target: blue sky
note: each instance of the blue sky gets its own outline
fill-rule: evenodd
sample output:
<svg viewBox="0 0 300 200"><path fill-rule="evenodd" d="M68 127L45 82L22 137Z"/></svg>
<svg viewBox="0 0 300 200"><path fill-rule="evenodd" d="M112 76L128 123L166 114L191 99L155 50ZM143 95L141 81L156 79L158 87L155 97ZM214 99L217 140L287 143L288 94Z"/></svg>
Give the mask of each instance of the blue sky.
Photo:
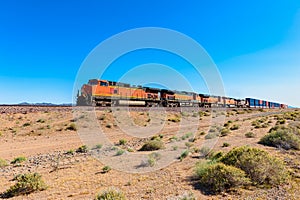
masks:
<svg viewBox="0 0 300 200"><path fill-rule="evenodd" d="M75 1L68 0L20 1L0 1L0 103L39 102L47 102L60 103L72 101L73 84L80 66L88 54L100 43L111 36L130 29L144 27L161 27L176 30L192 38L202 45L218 67L222 77L227 95L240 98L251 97L281 102L300 107L300 9L300 0L280 1L273 1L269 0L261 1L200 1L196 0L186 1L132 1L113 0ZM117 79L125 72L138 65L154 62L182 71L188 78L193 72L183 60L167 53L149 50L142 52L135 52L125 55L112 64L111 72L107 74L106 78ZM199 93L208 91L200 80L198 85L193 85L198 80L192 80L193 86Z"/></svg>

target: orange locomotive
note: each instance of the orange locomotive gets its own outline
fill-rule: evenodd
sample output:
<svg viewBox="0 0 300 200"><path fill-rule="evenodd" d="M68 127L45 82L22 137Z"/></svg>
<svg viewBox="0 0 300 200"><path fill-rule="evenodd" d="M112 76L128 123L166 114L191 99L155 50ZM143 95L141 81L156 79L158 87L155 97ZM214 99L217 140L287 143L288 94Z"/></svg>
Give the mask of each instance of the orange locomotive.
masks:
<svg viewBox="0 0 300 200"><path fill-rule="evenodd" d="M83 85L81 89L81 95L78 94L77 100L77 104L80 105L106 106L111 105L124 105L145 106L158 106L160 102L159 89L143 87L141 86L131 86L128 84L110 81L103 80L91 79L88 83Z"/></svg>

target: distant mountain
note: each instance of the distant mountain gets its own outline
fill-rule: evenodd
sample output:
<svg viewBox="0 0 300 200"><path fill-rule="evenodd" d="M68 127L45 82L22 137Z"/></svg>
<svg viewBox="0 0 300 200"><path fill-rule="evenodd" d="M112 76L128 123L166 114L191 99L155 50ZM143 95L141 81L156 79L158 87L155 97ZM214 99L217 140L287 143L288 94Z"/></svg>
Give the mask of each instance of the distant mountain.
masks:
<svg viewBox="0 0 300 200"><path fill-rule="evenodd" d="M27 106L31 105L36 106L72 106L72 103L68 103L56 104L44 102L40 103L33 103L23 102L16 105L22 105Z"/></svg>

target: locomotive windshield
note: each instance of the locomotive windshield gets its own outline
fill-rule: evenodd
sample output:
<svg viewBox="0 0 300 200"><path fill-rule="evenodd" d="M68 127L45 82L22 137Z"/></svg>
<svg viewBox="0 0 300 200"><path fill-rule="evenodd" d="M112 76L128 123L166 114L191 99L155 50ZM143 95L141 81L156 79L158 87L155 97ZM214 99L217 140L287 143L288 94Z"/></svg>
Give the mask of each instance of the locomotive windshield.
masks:
<svg viewBox="0 0 300 200"><path fill-rule="evenodd" d="M100 86L108 86L108 83L106 82L100 81Z"/></svg>

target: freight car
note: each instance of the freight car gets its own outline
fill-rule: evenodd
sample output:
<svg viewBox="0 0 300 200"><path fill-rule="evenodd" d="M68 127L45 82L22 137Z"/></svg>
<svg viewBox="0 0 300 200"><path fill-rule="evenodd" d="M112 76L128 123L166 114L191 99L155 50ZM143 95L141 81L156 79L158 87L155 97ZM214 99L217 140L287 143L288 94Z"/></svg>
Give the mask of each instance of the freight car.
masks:
<svg viewBox="0 0 300 200"><path fill-rule="evenodd" d="M174 107L188 107L186 106L195 107L227 107L232 108L236 107L273 108L287 108L288 106L284 104L280 104L263 100L253 99L252 98L240 99L202 94L198 94L194 92L178 91L146 87L132 85L125 83L104 80L92 79L88 83L83 85L77 95L77 105L106 106L122 106L126 105L131 106L144 106L151 107L155 106Z"/></svg>
<svg viewBox="0 0 300 200"><path fill-rule="evenodd" d="M274 102L270 102L263 100L256 99L250 98L246 98L246 106L252 108L280 108L284 109L288 108L288 105L276 103Z"/></svg>

